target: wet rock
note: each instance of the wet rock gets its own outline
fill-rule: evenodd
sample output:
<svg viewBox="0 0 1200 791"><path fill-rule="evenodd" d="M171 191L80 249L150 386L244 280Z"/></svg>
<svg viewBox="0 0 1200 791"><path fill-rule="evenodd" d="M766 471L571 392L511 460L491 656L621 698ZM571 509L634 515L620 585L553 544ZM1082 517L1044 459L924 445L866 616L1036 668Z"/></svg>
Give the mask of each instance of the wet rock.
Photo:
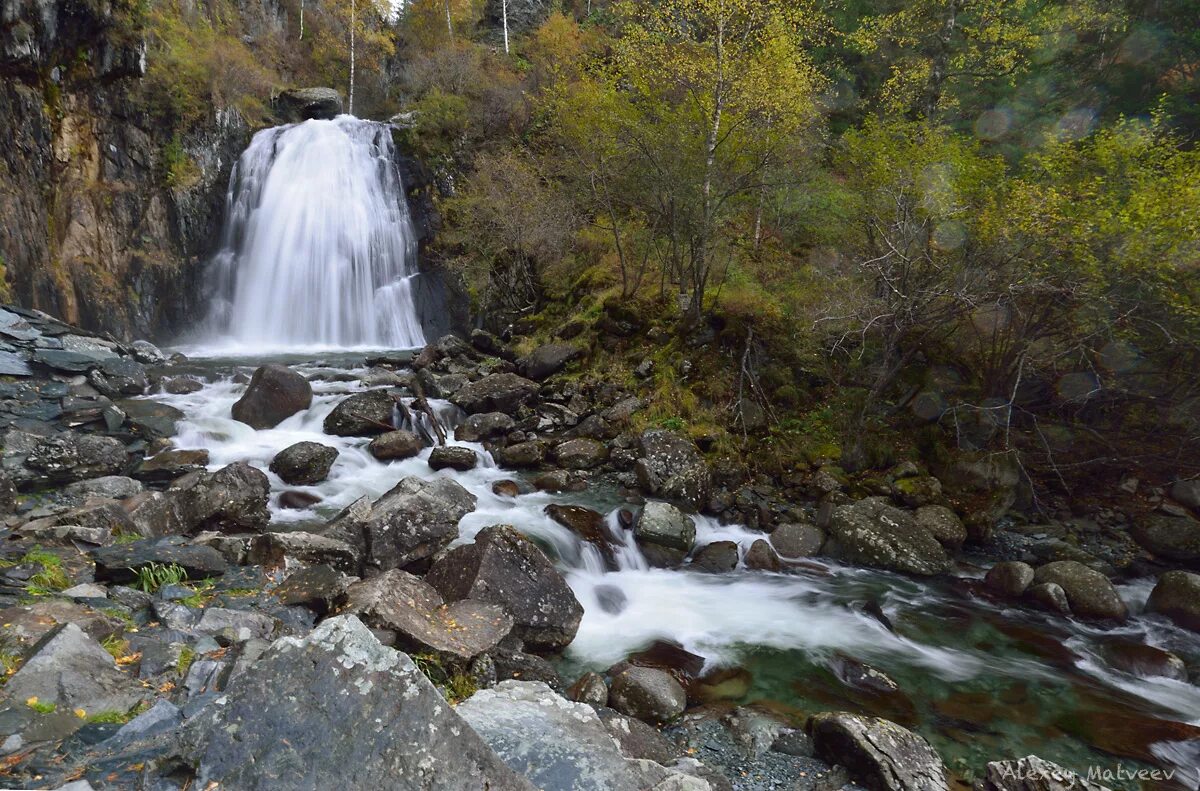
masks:
<svg viewBox="0 0 1200 791"><path fill-rule="evenodd" d="M1036 583L1028 589L1027 594L1032 601L1047 610L1068 616L1071 612L1067 596L1063 588L1058 583Z"/></svg>
<svg viewBox="0 0 1200 791"><path fill-rule="evenodd" d="M889 676L876 668L842 652L837 652L830 660L829 667L835 677L846 689L848 696L857 705L875 714L881 715L907 725L917 722L917 713L915 704L904 692L898 683Z"/></svg>
<svg viewBox="0 0 1200 791"><path fill-rule="evenodd" d="M87 714L106 712L127 712L147 696L146 690L133 678L118 670L111 655L97 642L76 625L69 622L50 631L33 648L28 658L3 688L1 700L11 705L23 705L30 699L71 712L80 708Z"/></svg>
<svg viewBox="0 0 1200 791"><path fill-rule="evenodd" d="M654 727L642 721L603 706L597 708L597 713L610 736L616 741L623 755L630 758L652 761L669 767L683 754L683 750L664 736Z"/></svg>
<svg viewBox="0 0 1200 791"><path fill-rule="evenodd" d="M555 493L572 491L584 491L587 487L587 480L582 473L563 470L550 470L536 476L533 481L534 487L540 491Z"/></svg>
<svg viewBox="0 0 1200 791"><path fill-rule="evenodd" d="M474 348L487 354L502 358L511 362L515 361L516 357L508 346L499 338L495 335L482 329L473 329L470 335L470 342Z"/></svg>
<svg viewBox="0 0 1200 791"><path fill-rule="evenodd" d="M183 376L178 377L173 377L163 380L162 386L163 392L175 395L183 395L198 392L203 389L204 384L194 378Z"/></svg>
<svg viewBox="0 0 1200 791"><path fill-rule="evenodd" d="M158 347L146 340L135 340L130 344L130 348L134 357L137 361L146 365L162 365L167 363L168 359L167 355L161 351Z"/></svg>
<svg viewBox="0 0 1200 791"><path fill-rule="evenodd" d="M550 504L545 507L544 512L557 523L565 527L581 539L598 546L607 557L611 557L611 544L603 515L593 510L577 505Z"/></svg>
<svg viewBox="0 0 1200 791"><path fill-rule="evenodd" d="M694 510L698 510L708 503L711 493L711 473L694 443L688 438L669 430L653 429L645 432L638 438L637 449L638 455L635 470L639 484L648 494L679 502Z"/></svg>
<svg viewBox="0 0 1200 791"><path fill-rule="evenodd" d="M725 668L713 672L693 681L688 688L689 698L702 703L709 703L723 701L734 701L744 699L749 692L753 681L752 674L743 668Z"/></svg>
<svg viewBox="0 0 1200 791"><path fill-rule="evenodd" d="M900 726L886 720L843 713L821 713L810 718L808 727L817 755L830 764L839 764L846 767L854 781L874 791L950 791L940 757L924 738Z"/></svg>
<svg viewBox="0 0 1200 791"><path fill-rule="evenodd" d="M501 480L493 483L492 488L493 493L498 496L514 498L520 495L521 491L518 483L511 480Z"/></svg>
<svg viewBox="0 0 1200 791"><path fill-rule="evenodd" d="M1187 666L1181 658L1172 653L1153 646L1136 643L1119 642L1106 647L1104 652L1106 660L1114 668L1142 678L1166 678L1186 682L1188 678Z"/></svg>
<svg viewBox="0 0 1200 791"><path fill-rule="evenodd" d="M634 528L635 539L648 562L653 566L665 568L673 567L681 564L693 547L695 539L695 527L690 517L672 505L658 501L649 501L638 515Z"/></svg>
<svg viewBox="0 0 1200 791"><path fill-rule="evenodd" d="M400 636L400 645L416 650L429 650L466 660L493 649L513 628L513 620L501 606L471 599L445 603L436 589L419 578L394 568L371 579L352 584L346 591L344 604L338 612L357 615L368 627L395 631Z"/></svg>
<svg viewBox="0 0 1200 791"><path fill-rule="evenodd" d="M562 443L555 447L554 452L555 463L566 469L579 470L592 469L601 465L608 458L608 450L604 444L593 439L579 438Z"/></svg>
<svg viewBox="0 0 1200 791"><path fill-rule="evenodd" d="M1036 584L1052 583L1060 586L1065 593L1072 612L1079 617L1090 618L1124 620L1128 614L1127 608L1112 584L1104 575L1076 561L1058 561L1041 566L1036 570L1034 580Z"/></svg>
<svg viewBox="0 0 1200 791"><path fill-rule="evenodd" d="M469 448L458 446L438 446L431 451L428 461L430 467L435 470L450 469L462 472L468 471L476 466L478 459L475 451Z"/></svg>
<svg viewBox="0 0 1200 791"><path fill-rule="evenodd" d="M424 441L414 433L406 430L395 430L386 432L372 439L368 446L368 451L377 459L381 461L401 460L417 456L423 449L425 445Z"/></svg>
<svg viewBox="0 0 1200 791"><path fill-rule="evenodd" d="M920 507L915 511L914 518L918 526L922 527L932 534L950 553L959 550L967 539L967 531L961 520L951 509L941 505L925 505Z"/></svg>
<svg viewBox="0 0 1200 791"><path fill-rule="evenodd" d="M173 481L189 473L203 471L209 462L209 451L202 449L194 450L165 450L141 462L132 474L139 480L151 483L165 483Z"/></svg>
<svg viewBox="0 0 1200 791"><path fill-rule="evenodd" d="M265 533L254 537L250 543L247 556L248 562L269 569L291 568L297 565L327 564L348 573L356 573L362 563L357 550L349 544L328 536L301 531L278 533Z"/></svg>
<svg viewBox="0 0 1200 791"><path fill-rule="evenodd" d="M756 539L747 551L744 560L747 569L776 572L781 570L782 566L781 562L768 540L764 539Z"/></svg>
<svg viewBox="0 0 1200 791"><path fill-rule="evenodd" d="M984 582L987 587L1003 596L1010 598L1020 598L1034 581L1035 572L1032 566L1020 561L1004 561L995 564L986 574Z"/></svg>
<svg viewBox="0 0 1200 791"><path fill-rule="evenodd" d="M935 503L942 497L942 484L937 478L930 476L915 476L902 478L893 482L893 490L897 500L912 508L917 508Z"/></svg>
<svg viewBox="0 0 1200 791"><path fill-rule="evenodd" d="M656 724L670 721L682 714L686 707L687 697L683 688L670 673L655 668L630 666L624 669L613 678L609 695L610 705L620 712L647 722Z"/></svg>
<svg viewBox="0 0 1200 791"><path fill-rule="evenodd" d="M336 448L309 441L302 441L289 446L280 451L271 461L269 469L288 485L312 485L325 480L340 453Z"/></svg>
<svg viewBox="0 0 1200 791"><path fill-rule="evenodd" d="M401 480L396 486L373 503L367 502L365 498L351 505L331 521L325 535L344 541L354 547L362 554L364 567L380 570L402 568L430 557L444 548L458 536L458 524L462 517L475 509L476 498L450 478L423 479L409 476Z"/></svg>
<svg viewBox="0 0 1200 791"><path fill-rule="evenodd" d="M147 491L125 500L122 504L136 533L146 538L154 538L184 533L186 527L176 499L163 493L155 491Z"/></svg>
<svg viewBox="0 0 1200 791"><path fill-rule="evenodd" d="M330 618L304 639L281 638L225 690L222 704L208 706L185 725L184 741L188 762L197 767L195 788L208 788L210 784L253 791L287 788L330 788L351 785L364 788L395 788L402 777L404 787L442 789L488 788L497 791L525 791L532 786L509 770L460 718L407 656L384 646L355 617ZM304 694L280 694L280 679L287 678L289 688Z"/></svg>
<svg viewBox="0 0 1200 791"><path fill-rule="evenodd" d="M517 363L520 373L529 379L540 381L564 369L568 363L582 356L583 350L571 344L553 343L541 346L520 359Z"/></svg>
<svg viewBox="0 0 1200 791"><path fill-rule="evenodd" d="M738 543L731 541L715 541L704 546L696 552L687 568L691 570L707 573L725 573L735 570L739 561L739 552Z"/></svg>
<svg viewBox="0 0 1200 791"><path fill-rule="evenodd" d="M90 371L88 375L89 382L104 395L114 399L124 396L141 395L149 388L149 381L144 366L134 360L121 358L111 358L103 361L98 369Z"/></svg>
<svg viewBox="0 0 1200 791"><path fill-rule="evenodd" d="M735 743L747 757L755 759L770 750L778 737L786 728L784 724L751 708L742 706L735 709L724 717L723 721Z"/></svg>
<svg viewBox="0 0 1200 791"><path fill-rule="evenodd" d="M776 526L769 539L776 552L784 558L795 558L810 557L818 555L825 539L824 531L814 525L805 523L785 523Z"/></svg>
<svg viewBox="0 0 1200 791"><path fill-rule="evenodd" d="M282 91L273 101L273 108L283 123L293 123L311 119L331 120L343 113L343 104L341 94L334 89L325 87L310 87L306 88L293 88Z"/></svg>
<svg viewBox="0 0 1200 791"><path fill-rule="evenodd" d="M500 466L508 468L525 469L535 467L541 464L545 457L545 443L538 441L527 441L492 450L493 456Z"/></svg>
<svg viewBox="0 0 1200 791"><path fill-rule="evenodd" d="M283 492L279 495L278 502L279 507L283 509L294 510L303 510L308 509L322 502L322 498L312 493L292 490Z"/></svg>
<svg viewBox="0 0 1200 791"><path fill-rule="evenodd" d="M525 652L520 646L520 641L510 637L504 641L489 653L494 665L497 680L510 680L533 681L544 683L556 691L563 691L564 686L563 681L554 665L542 657Z"/></svg>
<svg viewBox="0 0 1200 791"><path fill-rule="evenodd" d="M1200 512L1200 480L1181 480L1174 483L1170 490L1170 494L1173 499L1186 507L1198 512Z"/></svg>
<svg viewBox="0 0 1200 791"><path fill-rule="evenodd" d="M337 436L373 436L388 433L395 429L393 418L394 406L394 398L388 389L377 389L355 394L338 403L324 420L323 429L325 433Z"/></svg>
<svg viewBox="0 0 1200 791"><path fill-rule="evenodd" d="M475 599L500 605L513 616L513 633L529 646L539 650L557 650L569 644L577 632L583 610L573 593L550 561L539 548L510 526L492 526L477 534L474 542L454 548L432 566L424 579L448 601Z"/></svg>
<svg viewBox="0 0 1200 791"><path fill-rule="evenodd" d="M1186 563L1194 563L1200 561L1200 521L1187 517L1179 517L1156 513L1152 513L1140 517L1136 520L1131 534L1137 543L1153 554L1164 559Z"/></svg>
<svg viewBox="0 0 1200 791"><path fill-rule="evenodd" d="M469 413L499 412L510 415L515 415L520 407L530 404L537 394L539 389L537 383L513 373L497 373L486 376L464 387L454 394L451 401Z"/></svg>
<svg viewBox="0 0 1200 791"><path fill-rule="evenodd" d="M63 492L67 496L80 499L97 498L125 499L141 493L144 489L142 483L129 477L114 475L91 479L74 483L64 487Z"/></svg>
<svg viewBox="0 0 1200 791"><path fill-rule="evenodd" d="M1164 615L1180 626L1200 633L1200 574L1176 570L1167 572L1160 576L1147 602L1146 608L1148 612Z"/></svg>
<svg viewBox="0 0 1200 791"><path fill-rule="evenodd" d="M653 762L629 759L623 755L593 709L583 704L567 701L544 684L534 682L504 681L492 689L481 691L459 705L456 711L515 771L528 777L536 787L546 789L571 789L575 791L612 791L655 788L697 791L708 788L708 784L673 771Z"/></svg>
<svg viewBox="0 0 1200 791"><path fill-rule="evenodd" d="M125 448L119 441L111 437L67 431L40 439L24 459L24 469L9 470L13 480L19 487L64 484L91 478L118 474L122 472L128 460Z"/></svg>
<svg viewBox="0 0 1200 791"><path fill-rule="evenodd" d="M178 502L181 518L189 531L213 530L218 531L260 531L269 523L268 498L270 485L267 476L259 470L243 462L237 462L214 472L195 473L175 482L170 491Z"/></svg>
<svg viewBox="0 0 1200 791"><path fill-rule="evenodd" d="M97 580L113 583L124 583L136 580L138 571L153 564L164 566L177 565L184 569L188 579L203 579L223 575L228 566L219 552L207 546L186 546L178 538L144 540L98 548L91 553L96 565L95 574Z"/></svg>
<svg viewBox="0 0 1200 791"><path fill-rule="evenodd" d="M830 544L825 553L849 562L920 575L933 575L948 570L950 563L942 546L929 531L917 524L912 514L894 507L881 498L868 498L849 505L833 508L828 527Z"/></svg>
<svg viewBox="0 0 1200 791"><path fill-rule="evenodd" d="M987 763L985 779L978 784L979 791L1110 791L1107 787L1087 780L1058 765L1031 755L1020 759Z"/></svg>
<svg viewBox="0 0 1200 791"><path fill-rule="evenodd" d="M516 424L513 418L503 413L496 412L469 415L455 430L455 438L460 441L473 442L481 442L504 437L516 428Z"/></svg>
<svg viewBox="0 0 1200 791"><path fill-rule="evenodd" d="M608 700L608 687L602 676L594 672L586 672L567 690L567 697L571 700L597 707L607 706Z"/></svg>

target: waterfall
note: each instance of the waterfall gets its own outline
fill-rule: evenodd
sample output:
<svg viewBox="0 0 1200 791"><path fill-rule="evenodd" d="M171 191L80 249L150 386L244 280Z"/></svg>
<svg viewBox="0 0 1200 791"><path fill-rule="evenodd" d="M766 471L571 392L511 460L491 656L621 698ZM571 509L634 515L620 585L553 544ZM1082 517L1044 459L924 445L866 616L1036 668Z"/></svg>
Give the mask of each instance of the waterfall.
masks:
<svg viewBox="0 0 1200 791"><path fill-rule="evenodd" d="M282 349L312 347L415 348L425 342L414 304L412 282L418 275L416 237L396 163L389 126L343 115L334 120L316 120L259 131L231 173L221 251L214 258L211 274L213 296L208 328L229 344L244 349Z"/></svg>

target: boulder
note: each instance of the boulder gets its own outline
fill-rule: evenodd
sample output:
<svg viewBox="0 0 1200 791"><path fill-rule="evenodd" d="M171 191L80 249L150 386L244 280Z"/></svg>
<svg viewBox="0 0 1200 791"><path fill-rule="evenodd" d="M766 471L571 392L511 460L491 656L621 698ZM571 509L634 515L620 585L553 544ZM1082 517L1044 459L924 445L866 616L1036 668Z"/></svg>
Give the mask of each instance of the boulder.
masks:
<svg viewBox="0 0 1200 791"><path fill-rule="evenodd" d="M731 541L715 541L704 546L696 551L687 569L707 573L724 573L732 571L737 567L740 558L738 543Z"/></svg>
<svg viewBox="0 0 1200 791"><path fill-rule="evenodd" d="M275 99L273 103L276 113L284 123L293 123L311 119L330 120L343 113L343 105L340 93L335 89L324 87L310 87L308 88L293 88L282 91Z"/></svg>
<svg viewBox="0 0 1200 791"><path fill-rule="evenodd" d="M1200 562L1200 521L1185 516L1180 517L1157 513L1151 513L1135 519L1132 535L1136 542L1154 555L1168 560L1191 564Z"/></svg>
<svg viewBox="0 0 1200 791"><path fill-rule="evenodd" d="M808 727L817 755L831 765L838 764L846 767L854 781L874 791L950 791L940 756L924 738L894 723L882 719L843 713L821 713L810 718Z"/></svg>
<svg viewBox="0 0 1200 791"><path fill-rule="evenodd" d="M328 536L302 531L291 531L279 533L266 533L256 536L251 540L247 555L247 562L269 569L289 568L300 565L326 564L348 573L357 573L361 563L359 552L349 544Z"/></svg>
<svg viewBox="0 0 1200 791"><path fill-rule="evenodd" d="M675 432L661 429L653 429L645 432L638 438L635 471L640 486L649 494L681 503L694 510L699 510L708 503L711 493L711 473L699 451L691 440Z"/></svg>
<svg viewBox="0 0 1200 791"><path fill-rule="evenodd" d="M1173 499L1186 507L1198 512L1200 512L1200 480L1194 479L1190 480L1181 480L1174 483L1170 490L1170 494Z"/></svg>
<svg viewBox="0 0 1200 791"><path fill-rule="evenodd" d="M271 364L260 367L253 374L245 392L232 408L232 418L256 429L272 429L289 417L310 407L313 399L312 387L302 375L282 365Z"/></svg>
<svg viewBox="0 0 1200 791"><path fill-rule="evenodd" d="M1046 610L1064 615L1071 615L1070 605L1064 589L1056 583L1047 582L1045 583L1038 583L1030 586L1027 592L1029 599L1039 606Z"/></svg>
<svg viewBox="0 0 1200 791"><path fill-rule="evenodd" d="M1175 654L1157 647L1135 642L1118 641L1105 647L1104 656L1109 665L1119 670L1141 678L1167 678L1187 683L1188 678L1188 669L1184 660Z"/></svg>
<svg viewBox="0 0 1200 791"><path fill-rule="evenodd" d="M70 712L83 709L84 715L117 712L124 714L148 696L148 691L134 678L118 670L111 655L97 642L74 623L66 623L48 632L32 649L28 658L17 672L7 680L2 692L2 700L12 705L24 706L29 699Z"/></svg>
<svg viewBox="0 0 1200 791"><path fill-rule="evenodd" d="M427 480L408 476L372 504L364 499L351 505L331 521L326 535L344 541L354 547L362 554L364 567L379 570L401 568L428 558L446 547L458 536L458 524L461 518L475 509L477 499L449 477Z"/></svg>
<svg viewBox="0 0 1200 791"><path fill-rule="evenodd" d="M183 412L169 405L146 399L122 399L116 403L131 434L147 441L174 437L177 433L177 424L185 417Z"/></svg>
<svg viewBox="0 0 1200 791"><path fill-rule="evenodd" d="M979 791L1111 791L1107 787L1079 776L1067 769L1049 761L1031 755L1020 759L990 762L986 766L986 778L977 784Z"/></svg>
<svg viewBox="0 0 1200 791"><path fill-rule="evenodd" d="M1106 576L1076 561L1057 561L1041 566L1035 571L1034 584L1052 583L1059 585L1065 593L1072 612L1079 617L1122 620L1128 616L1128 610L1115 588Z"/></svg>
<svg viewBox="0 0 1200 791"><path fill-rule="evenodd" d="M707 782L683 774L650 761L631 759L624 755L593 709L585 704L569 702L543 683L524 681L503 681L494 688L480 691L457 707L456 712L517 773L527 776L536 788L578 791L634 791L638 789L658 789L662 791L702 791L710 788Z"/></svg>
<svg viewBox="0 0 1200 791"><path fill-rule="evenodd" d="M456 791L487 788L496 791L531 791L532 786L508 768L460 717L407 656L383 645L354 617L342 616L327 620L305 638L280 638L225 689L220 705L209 705L191 719L184 728L185 760L196 769L196 788L222 787L261 791L280 789L349 788ZM288 694L281 694L280 679L287 679Z"/></svg>
<svg viewBox="0 0 1200 791"><path fill-rule="evenodd" d="M988 588L1003 596L1010 598L1020 598L1033 583L1035 576L1035 572L1032 566L1020 561L1004 561L995 564L985 575L984 582Z"/></svg>
<svg viewBox="0 0 1200 791"><path fill-rule="evenodd" d="M167 363L168 359L167 355L151 342L139 339L134 341L130 344L130 348L134 357L137 361L146 365L162 365Z"/></svg>
<svg viewBox="0 0 1200 791"><path fill-rule="evenodd" d="M545 444L539 441L527 441L492 450L493 456L497 464L503 467L523 469L536 467L542 463L545 457Z"/></svg>
<svg viewBox="0 0 1200 791"><path fill-rule="evenodd" d="M325 433L337 436L374 436L394 431L394 398L388 389L376 389L353 395L338 403L325 419L323 423L323 429Z"/></svg>
<svg viewBox="0 0 1200 791"><path fill-rule="evenodd" d="M309 441L302 441L289 446L280 451L271 461L269 469L288 485L313 485L326 479L332 466L340 454L336 448Z"/></svg>
<svg viewBox="0 0 1200 791"><path fill-rule="evenodd" d="M693 547L696 535L695 525L690 517L671 504L658 501L648 501L638 516L634 526L635 538L652 565L665 566L676 565L683 560Z"/></svg>
<svg viewBox="0 0 1200 791"><path fill-rule="evenodd" d="M128 458L125 448L117 439L105 436L67 431L40 439L24 459L24 470L11 470L14 481L20 488L24 483L39 486L49 484L64 484L82 480L121 473L126 465Z"/></svg>
<svg viewBox="0 0 1200 791"><path fill-rule="evenodd" d="M1200 633L1200 574L1177 570L1164 573L1158 579L1146 605L1147 611L1167 616L1178 625Z"/></svg>
<svg viewBox="0 0 1200 791"><path fill-rule="evenodd" d="M447 603L431 585L404 571L394 569L348 587L339 613L355 614L371 628L391 630L397 634L400 646L413 651L432 651L465 661L494 648L513 628L513 619L501 606L471 599Z"/></svg>
<svg viewBox="0 0 1200 791"><path fill-rule="evenodd" d="M764 539L755 539L747 551L744 558L744 564L747 569L775 572L781 571L782 566L781 561L768 540Z"/></svg>
<svg viewBox="0 0 1200 791"><path fill-rule="evenodd" d="M162 451L149 458L143 460L132 473L135 478L152 483L168 483L192 472L203 471L209 462L209 451L203 449L189 450L173 450Z"/></svg>
<svg viewBox="0 0 1200 791"><path fill-rule="evenodd" d="M583 350L571 344L559 343L542 345L517 361L518 369L522 375L530 379L540 381L562 370L569 362L582 356Z"/></svg>
<svg viewBox="0 0 1200 791"><path fill-rule="evenodd" d="M515 481L506 479L494 482L492 486L492 490L495 495L503 497L514 498L521 494L520 485Z"/></svg>
<svg viewBox="0 0 1200 791"><path fill-rule="evenodd" d="M785 523L777 526L770 536L770 542L778 554L785 558L799 558L810 557L818 555L825 540L824 531L814 525L806 523Z"/></svg>
<svg viewBox="0 0 1200 791"><path fill-rule="evenodd" d="M605 522L605 517L600 513L582 506L552 503L544 507L544 513L557 523L565 527L578 537L598 547L607 556L611 556L611 543Z"/></svg>
<svg viewBox="0 0 1200 791"><path fill-rule="evenodd" d="M184 533L186 527L176 498L157 491L146 491L125 500L122 504L136 533L146 538L153 538Z"/></svg>
<svg viewBox="0 0 1200 791"><path fill-rule="evenodd" d="M475 451L469 448L458 446L438 446L431 451L428 461L430 467L435 470L450 469L462 472L472 469L476 466L478 459Z"/></svg>
<svg viewBox="0 0 1200 791"><path fill-rule="evenodd" d="M271 592L286 606L297 605L308 607L318 615L323 615L332 610L342 598L354 578L347 576L330 565L320 564L301 569L290 575Z"/></svg>
<svg viewBox="0 0 1200 791"><path fill-rule="evenodd" d="M228 531L255 531L264 529L271 519L268 509L269 480L263 472L243 462L237 462L214 472L193 473L176 482L170 490L178 503L180 516L187 530L195 532L203 530Z"/></svg>
<svg viewBox="0 0 1200 791"><path fill-rule="evenodd" d="M567 697L574 701L597 707L608 706L608 687L602 676L595 672L588 671L581 675L579 679L567 690Z"/></svg>
<svg viewBox="0 0 1200 791"><path fill-rule="evenodd" d="M515 429L516 424L513 418L501 412L488 412L468 416L455 430L455 438L460 441L473 442L481 442L503 437Z"/></svg>
<svg viewBox="0 0 1200 791"><path fill-rule="evenodd" d="M942 546L928 530L917 524L913 515L888 504L883 498L873 497L833 509L828 526L829 542L826 553L849 562L920 575L933 575L946 571L951 564Z"/></svg>
<svg viewBox="0 0 1200 791"><path fill-rule="evenodd" d="M554 449L554 458L556 463L565 469L580 470L594 469L604 463L608 457L608 449L604 444L594 439L578 438L557 445Z"/></svg>
<svg viewBox="0 0 1200 791"><path fill-rule="evenodd" d="M95 576L97 580L113 583L127 583L136 580L138 571L153 564L163 566L178 565L184 569L188 579L205 579L225 574L227 564L219 552L207 546L185 546L179 538L144 540L104 547L94 550L92 556L95 563Z"/></svg>
<svg viewBox="0 0 1200 791"><path fill-rule="evenodd" d="M368 446L368 451L379 461L401 460L417 456L425 446L424 441L414 433L406 430L395 430L381 434L372 439Z"/></svg>
<svg viewBox="0 0 1200 791"><path fill-rule="evenodd" d="M204 388L204 384L198 380L187 376L178 376L164 379L162 383L162 390L166 393L176 395L183 395L198 392Z"/></svg>
<svg viewBox="0 0 1200 791"><path fill-rule="evenodd" d="M477 534L473 543L456 547L432 565L425 578L447 601L475 599L501 605L513 616L513 633L529 647L539 650L556 650L567 646L574 638L583 614L583 608L552 563L536 545L509 526L492 526Z"/></svg>
<svg viewBox="0 0 1200 791"><path fill-rule="evenodd" d="M917 508L935 503L942 498L942 488L941 483L937 478L930 476L914 476L898 479L893 484L893 489L896 499L903 504L912 508Z"/></svg>
<svg viewBox="0 0 1200 791"><path fill-rule="evenodd" d="M497 373L489 375L458 390L450 400L469 413L498 412L514 416L521 407L529 405L537 395L539 388L537 383L513 373Z"/></svg>
<svg viewBox="0 0 1200 791"><path fill-rule="evenodd" d="M961 549L968 536L966 528L960 518L949 507L934 504L919 506L913 515L917 525L926 529L939 541L948 552L953 552Z"/></svg>
<svg viewBox="0 0 1200 791"><path fill-rule="evenodd" d="M669 722L683 713L687 704L686 692L672 674L661 669L632 665L625 668L613 678L609 694L610 706L620 712L652 724Z"/></svg>

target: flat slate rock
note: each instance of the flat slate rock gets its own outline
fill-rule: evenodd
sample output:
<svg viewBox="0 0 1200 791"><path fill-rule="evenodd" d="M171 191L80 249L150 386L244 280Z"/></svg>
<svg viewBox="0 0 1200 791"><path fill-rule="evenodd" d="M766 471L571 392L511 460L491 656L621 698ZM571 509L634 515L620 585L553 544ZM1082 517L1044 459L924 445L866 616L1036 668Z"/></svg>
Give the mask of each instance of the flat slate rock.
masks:
<svg viewBox="0 0 1200 791"><path fill-rule="evenodd" d="M98 581L121 583L136 580L138 570L154 563L165 565L177 564L185 569L188 579L202 579L223 575L228 567L220 552L208 546L187 546L177 539L151 539L99 548L92 553L96 565L95 576Z"/></svg>
<svg viewBox="0 0 1200 791"><path fill-rule="evenodd" d="M16 353L7 351L0 351L0 375L25 376L32 376L33 372L25 358Z"/></svg>

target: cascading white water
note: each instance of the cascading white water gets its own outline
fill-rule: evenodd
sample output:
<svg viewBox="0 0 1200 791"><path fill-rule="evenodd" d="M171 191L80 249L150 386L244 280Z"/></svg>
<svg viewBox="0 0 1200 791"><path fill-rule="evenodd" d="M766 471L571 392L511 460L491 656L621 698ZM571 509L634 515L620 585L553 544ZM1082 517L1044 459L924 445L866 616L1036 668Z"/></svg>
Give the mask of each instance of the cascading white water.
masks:
<svg viewBox="0 0 1200 791"><path fill-rule="evenodd" d="M334 120L312 120L258 132L237 164L230 181L222 249L214 261L214 294L211 330L239 348L271 349L334 347L415 348L425 343L413 300L412 279L418 276L416 237L396 163L389 126L342 115Z"/></svg>

